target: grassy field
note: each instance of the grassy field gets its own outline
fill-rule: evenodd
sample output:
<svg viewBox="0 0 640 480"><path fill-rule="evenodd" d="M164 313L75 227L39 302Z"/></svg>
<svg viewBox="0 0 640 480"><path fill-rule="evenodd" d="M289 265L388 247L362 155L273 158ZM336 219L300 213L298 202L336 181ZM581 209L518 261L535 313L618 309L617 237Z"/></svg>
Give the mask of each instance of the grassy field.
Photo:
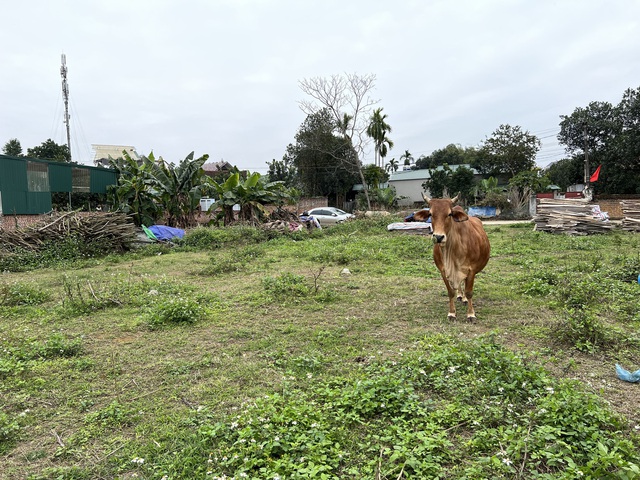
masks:
<svg viewBox="0 0 640 480"><path fill-rule="evenodd" d="M446 290L432 260L432 245L427 237L385 230L389 220L359 220L313 233L281 235L247 227L194 230L179 247L151 246L125 255L64 260L59 247L37 259L21 258L22 266L45 263L49 266L0 274L0 479L44 479L351 478L355 479L450 478L640 478L640 385L617 380L615 363L633 371L640 368L640 285L640 235L621 233L587 237L555 236L533 231L530 224L486 226L493 247L490 263L475 281L476 322L447 320ZM3 269L21 269L5 257Z"/></svg>

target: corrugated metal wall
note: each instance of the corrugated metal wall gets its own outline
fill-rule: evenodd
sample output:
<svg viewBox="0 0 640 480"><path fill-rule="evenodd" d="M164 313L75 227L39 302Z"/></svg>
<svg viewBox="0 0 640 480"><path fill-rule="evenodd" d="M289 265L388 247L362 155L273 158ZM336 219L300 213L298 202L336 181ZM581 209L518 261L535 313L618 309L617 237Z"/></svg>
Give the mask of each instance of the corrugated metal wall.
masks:
<svg viewBox="0 0 640 480"><path fill-rule="evenodd" d="M72 165L58 162L54 163L53 162L49 164L49 180L51 192L72 192Z"/></svg>
<svg viewBox="0 0 640 480"><path fill-rule="evenodd" d="M34 159L23 157L12 157L0 154L0 200L2 204L0 210L4 215L19 214L37 214L49 212L52 208L51 201L51 192L73 192L106 193L107 185L116 185L117 179L115 170ZM33 176L29 183L29 175Z"/></svg>
<svg viewBox="0 0 640 480"><path fill-rule="evenodd" d="M90 187L90 191L93 193L106 193L108 185L116 185L117 181L117 176L115 170L108 169L95 168L91 168Z"/></svg>

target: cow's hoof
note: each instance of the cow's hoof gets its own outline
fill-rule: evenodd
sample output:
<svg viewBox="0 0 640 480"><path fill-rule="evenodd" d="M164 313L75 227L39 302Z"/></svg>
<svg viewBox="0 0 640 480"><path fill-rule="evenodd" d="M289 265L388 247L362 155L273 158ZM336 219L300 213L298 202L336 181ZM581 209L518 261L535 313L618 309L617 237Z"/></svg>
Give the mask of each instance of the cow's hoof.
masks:
<svg viewBox="0 0 640 480"><path fill-rule="evenodd" d="M476 321L477 319L475 315L468 315L467 317L467 321L472 322Z"/></svg>
<svg viewBox="0 0 640 480"><path fill-rule="evenodd" d="M456 315L451 313L449 313L448 316L448 320L454 320L455 322L456 318Z"/></svg>
<svg viewBox="0 0 640 480"><path fill-rule="evenodd" d="M461 296L457 296L457 301L461 302L463 301L463 297Z"/></svg>

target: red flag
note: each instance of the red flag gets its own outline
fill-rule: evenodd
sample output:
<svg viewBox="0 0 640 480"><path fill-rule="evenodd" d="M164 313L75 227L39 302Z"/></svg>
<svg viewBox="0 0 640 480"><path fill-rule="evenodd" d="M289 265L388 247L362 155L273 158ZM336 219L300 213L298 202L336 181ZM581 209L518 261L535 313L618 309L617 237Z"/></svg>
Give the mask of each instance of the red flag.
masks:
<svg viewBox="0 0 640 480"><path fill-rule="evenodd" d="M590 178L590 182L595 182L598 180L601 168L601 165L599 165L595 171L591 176Z"/></svg>

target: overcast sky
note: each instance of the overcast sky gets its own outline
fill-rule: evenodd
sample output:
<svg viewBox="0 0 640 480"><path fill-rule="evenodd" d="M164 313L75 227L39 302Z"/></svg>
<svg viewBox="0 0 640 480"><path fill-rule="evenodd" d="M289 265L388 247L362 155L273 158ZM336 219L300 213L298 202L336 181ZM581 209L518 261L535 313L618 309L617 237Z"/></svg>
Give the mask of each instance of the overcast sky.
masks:
<svg viewBox="0 0 640 480"><path fill-rule="evenodd" d="M75 161L91 164L91 144L133 145L140 154L153 153L176 163L190 153L210 155L210 161L224 160L243 169L267 173L266 161L281 158L305 117L298 103L307 98L299 87L299 80L348 73L377 75L373 95L387 114L395 146L386 158L398 158L408 149L416 159L452 143L477 147L502 124L518 125L544 141L537 162L542 167L564 156L557 139L560 117L597 100L618 104L626 88L640 88L640 0L322 0L133 0L3 1L0 35L0 146L17 137L25 151L50 138L60 144L66 144L60 71L61 53L66 55L70 96L72 152ZM364 163L374 163L371 150Z"/></svg>

